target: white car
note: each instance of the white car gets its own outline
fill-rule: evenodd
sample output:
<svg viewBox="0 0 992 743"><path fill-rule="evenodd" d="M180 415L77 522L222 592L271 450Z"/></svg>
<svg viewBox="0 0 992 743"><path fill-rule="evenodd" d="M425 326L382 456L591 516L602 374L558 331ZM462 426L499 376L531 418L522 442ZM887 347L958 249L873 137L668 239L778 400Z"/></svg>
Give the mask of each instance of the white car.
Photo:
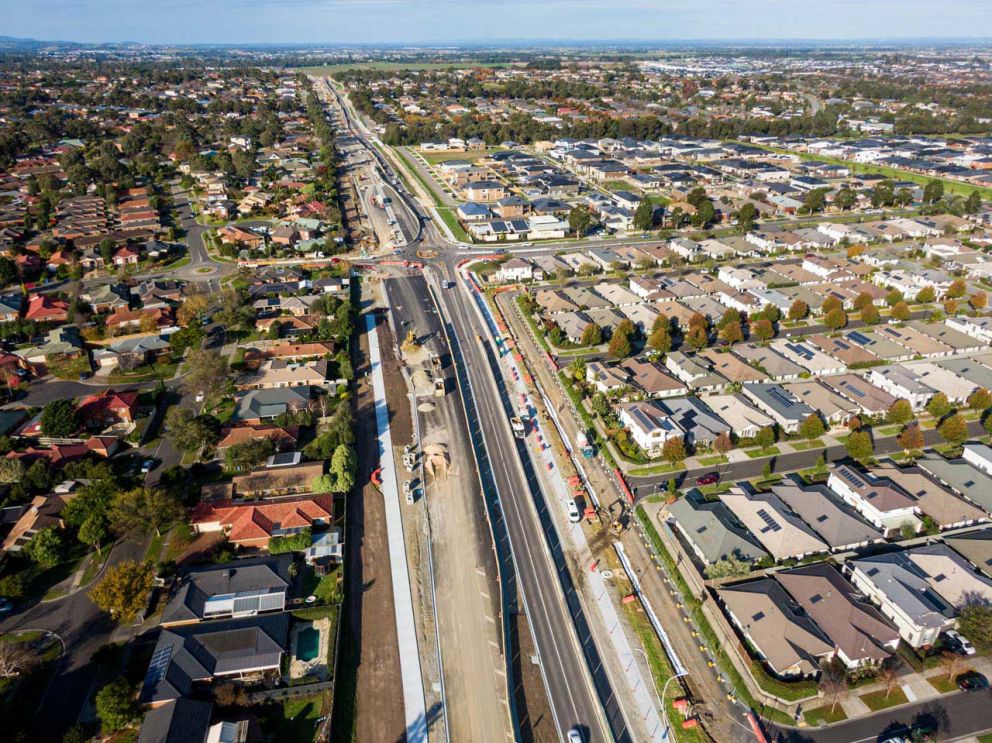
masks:
<svg viewBox="0 0 992 743"><path fill-rule="evenodd" d="M584 739L582 734L577 728L573 728L568 731L567 735L567 739L568 743L584 743Z"/></svg>
<svg viewBox="0 0 992 743"><path fill-rule="evenodd" d="M961 653L968 656L976 654L976 650L970 641L965 637L955 630L948 630L945 634L952 642L952 644L959 648Z"/></svg>
<svg viewBox="0 0 992 743"><path fill-rule="evenodd" d="M202 403L205 399L205 394L202 390L196 394L195 401L198 403Z"/></svg>
<svg viewBox="0 0 992 743"><path fill-rule="evenodd" d="M578 523L581 519L581 515L574 499L568 498L565 503L570 523Z"/></svg>

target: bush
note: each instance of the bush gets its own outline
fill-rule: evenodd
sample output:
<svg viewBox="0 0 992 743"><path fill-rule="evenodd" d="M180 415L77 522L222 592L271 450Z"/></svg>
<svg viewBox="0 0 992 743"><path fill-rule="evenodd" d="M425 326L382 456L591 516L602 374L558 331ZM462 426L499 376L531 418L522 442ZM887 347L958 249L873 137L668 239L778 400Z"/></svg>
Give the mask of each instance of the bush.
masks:
<svg viewBox="0 0 992 743"><path fill-rule="evenodd" d="M293 535L282 537L274 537L270 539L268 547L271 555L280 554L306 550L311 544L311 532L310 528L306 528L301 531Z"/></svg>

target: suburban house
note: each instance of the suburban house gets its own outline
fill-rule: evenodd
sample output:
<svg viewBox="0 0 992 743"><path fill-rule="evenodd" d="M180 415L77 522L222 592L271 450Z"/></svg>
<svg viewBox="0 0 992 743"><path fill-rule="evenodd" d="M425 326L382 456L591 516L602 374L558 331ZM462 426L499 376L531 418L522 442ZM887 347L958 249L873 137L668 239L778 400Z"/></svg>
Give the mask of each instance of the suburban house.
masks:
<svg viewBox="0 0 992 743"><path fill-rule="evenodd" d="M140 701L155 707L190 694L199 683L209 682L218 677L239 677L250 674L279 670L283 655L287 651L290 615L284 612L261 617L226 620L166 628L162 630L152 656L139 697Z"/></svg>
<svg viewBox="0 0 992 743"><path fill-rule="evenodd" d="M775 675L783 678L813 676L819 672L821 660L829 658L834 653L834 645L813 620L806 615L777 581L768 578L722 587L717 594L731 620Z"/></svg>
<svg viewBox="0 0 992 743"><path fill-rule="evenodd" d="M881 613L894 623L902 639L915 648L932 645L943 631L952 627L954 623L954 610L930 585L924 572L899 552L848 561L846 566L853 584L865 595L880 607Z"/></svg>
<svg viewBox="0 0 992 743"><path fill-rule="evenodd" d="M630 433L633 440L649 457L660 456L665 442L671 438L684 437L685 432L670 419L666 411L660 408L657 403L636 401L617 406L618 419Z"/></svg>
<svg viewBox="0 0 992 743"><path fill-rule="evenodd" d="M192 511L191 522L194 532L201 533L223 531L231 543L239 547L267 548L270 538L291 535L308 528L329 524L333 518L333 501L330 496L319 495L267 501L245 502L240 503L228 500L200 502Z"/></svg>
<svg viewBox="0 0 992 743"><path fill-rule="evenodd" d="M986 514L982 509L955 494L922 468L914 465L902 466L891 460L883 460L871 470L871 476L877 480L888 481L914 498L919 511L923 516L928 518L942 530L966 526L986 519Z"/></svg>
<svg viewBox="0 0 992 743"><path fill-rule="evenodd" d="M290 412L308 409L310 405L310 387L286 388L255 390L247 392L236 397L237 406L231 420L249 424L258 424L275 419L284 414Z"/></svg>
<svg viewBox="0 0 992 743"><path fill-rule="evenodd" d="M180 579L178 588L164 609L160 624L167 626L224 618L238 618L271 611L281 611L285 608L287 593L292 581L289 570L293 555L283 554L269 557L233 561L223 565L214 565L192 570Z"/></svg>
<svg viewBox="0 0 992 743"><path fill-rule="evenodd" d="M741 390L745 397L761 410L773 418L786 433L794 433L798 431L799 427L806 418L817 412L788 392L780 384L756 383L743 384Z"/></svg>
<svg viewBox="0 0 992 743"><path fill-rule="evenodd" d="M731 558L752 562L766 558L768 554L738 523L731 511L721 501L708 501L696 493L690 492L687 496L679 499L668 507L669 519L702 563L708 565Z"/></svg>
<svg viewBox="0 0 992 743"><path fill-rule="evenodd" d="M278 452L294 451L299 438L299 426L249 425L230 427L224 432L216 447L217 451L221 454L234 445L257 439L267 439L273 442L274 450Z"/></svg>
<svg viewBox="0 0 992 743"><path fill-rule="evenodd" d="M837 655L848 668L856 668L867 663L881 663L893 653L899 642L899 633L873 606L860 596L835 567L826 563L820 563L777 573L776 578L787 591L833 643Z"/></svg>
<svg viewBox="0 0 992 743"><path fill-rule="evenodd" d="M890 482L875 479L845 464L832 465L827 484L830 489L855 509L866 520L887 535L901 529L907 524L916 532L920 529L921 523L918 517L916 503L913 498Z"/></svg>
<svg viewBox="0 0 992 743"><path fill-rule="evenodd" d="M829 545L823 541L773 493L752 493L734 485L728 492L719 495L720 499L771 555L777 561L829 551Z"/></svg>
<svg viewBox="0 0 992 743"><path fill-rule="evenodd" d="M739 395L710 395L705 398L706 405L721 419L725 421L730 430L739 438L753 438L763 428L774 425L774 420L753 406L744 401Z"/></svg>
<svg viewBox="0 0 992 743"><path fill-rule="evenodd" d="M117 392L112 389L106 389L82 399L77 406L76 413L83 426L89 429L101 430L115 425L130 424L134 422L138 407L138 392L134 390Z"/></svg>
<svg viewBox="0 0 992 743"><path fill-rule="evenodd" d="M923 409L934 393L933 389L928 385L916 374L906 367L898 366L887 366L869 370L867 377L869 382L895 397L907 400L915 410Z"/></svg>
<svg viewBox="0 0 992 743"><path fill-rule="evenodd" d="M913 563L923 574L933 590L957 611L974 602L985 604L992 603L992 580L976 572L969 562L947 545L942 543L934 543L905 550L899 554Z"/></svg>
<svg viewBox="0 0 992 743"><path fill-rule="evenodd" d="M60 514L68 502L74 497L75 493L69 492L35 496L27 508L20 516L4 539L0 550L0 554L20 551L31 539L40 530L47 527L63 528L64 524Z"/></svg>
<svg viewBox="0 0 992 743"><path fill-rule="evenodd" d="M826 486L818 484L804 485L801 478L788 478L781 483L772 487L771 491L810 527L833 551L855 549L871 543L883 541L883 535L856 515L852 508L834 496Z"/></svg>
<svg viewBox="0 0 992 743"><path fill-rule="evenodd" d="M992 526L978 530L946 537L944 542L965 558L979 570L988 576L992 577Z"/></svg>

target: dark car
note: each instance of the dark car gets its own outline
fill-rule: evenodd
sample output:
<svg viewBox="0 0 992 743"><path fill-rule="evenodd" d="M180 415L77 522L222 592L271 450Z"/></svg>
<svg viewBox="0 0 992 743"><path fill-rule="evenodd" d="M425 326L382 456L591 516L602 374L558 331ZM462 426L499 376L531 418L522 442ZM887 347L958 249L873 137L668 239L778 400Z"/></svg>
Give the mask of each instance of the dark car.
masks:
<svg viewBox="0 0 992 743"><path fill-rule="evenodd" d="M963 691L981 691L989 688L989 680L983 675L976 672L970 672L958 676L957 681L958 687Z"/></svg>
<svg viewBox="0 0 992 743"><path fill-rule="evenodd" d="M711 472L697 477L696 482L697 485L710 485L718 483L720 479L719 473Z"/></svg>

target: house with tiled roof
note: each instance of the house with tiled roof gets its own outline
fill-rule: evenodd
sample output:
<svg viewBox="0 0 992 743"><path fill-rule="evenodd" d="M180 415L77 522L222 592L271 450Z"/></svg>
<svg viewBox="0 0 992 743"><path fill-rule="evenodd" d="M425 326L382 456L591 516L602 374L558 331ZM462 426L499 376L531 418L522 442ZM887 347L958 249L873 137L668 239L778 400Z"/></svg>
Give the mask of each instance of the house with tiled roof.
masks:
<svg viewBox="0 0 992 743"><path fill-rule="evenodd" d="M272 537L292 535L307 528L330 524L333 519L333 499L327 495L317 495L291 498L277 501L237 502L229 500L201 502L192 512L191 523L195 532L200 533L221 531L225 533L231 543L241 547L266 548Z"/></svg>
<svg viewBox="0 0 992 743"><path fill-rule="evenodd" d="M230 427L224 432L220 441L216 446L217 451L221 454L232 446L252 440L267 439L273 442L274 447L276 452L294 451L299 437L299 426L251 425Z"/></svg>
<svg viewBox="0 0 992 743"><path fill-rule="evenodd" d="M76 493L58 493L60 494L41 495L34 497L30 504L13 526L0 547L0 553L14 552L19 551L26 545L37 532L46 527L62 528L64 524L60 514L69 501L75 497Z"/></svg>
<svg viewBox="0 0 992 743"><path fill-rule="evenodd" d="M25 312L25 319L37 322L66 322L68 318L68 304L61 300L54 298L49 295L41 295L35 294L28 297L28 306Z"/></svg>
<svg viewBox="0 0 992 743"><path fill-rule="evenodd" d="M112 389L106 389L86 397L78 404L76 412L80 420L85 427L95 429L102 429L113 425L133 423L135 419L138 407L138 392L134 390L117 392Z"/></svg>

